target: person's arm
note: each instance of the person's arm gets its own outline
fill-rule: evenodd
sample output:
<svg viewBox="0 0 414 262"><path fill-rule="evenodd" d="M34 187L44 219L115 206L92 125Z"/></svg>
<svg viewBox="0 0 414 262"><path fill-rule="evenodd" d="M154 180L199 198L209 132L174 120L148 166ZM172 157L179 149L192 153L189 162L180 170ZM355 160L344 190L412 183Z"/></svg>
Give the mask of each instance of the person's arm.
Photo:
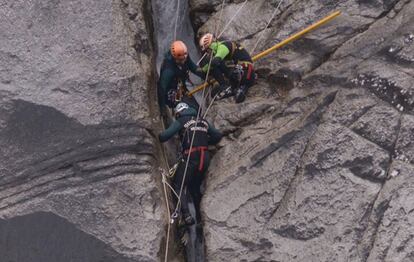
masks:
<svg viewBox="0 0 414 262"><path fill-rule="evenodd" d="M188 57L188 67L190 71L202 79L204 79L206 75L205 74L201 68L194 63L190 57Z"/></svg>
<svg viewBox="0 0 414 262"><path fill-rule="evenodd" d="M217 48L214 58L220 58L221 60L225 60L224 59L230 52L230 51L227 47L227 46L221 43L220 42L217 46Z"/></svg>
<svg viewBox="0 0 414 262"><path fill-rule="evenodd" d="M219 130L215 128L209 123L208 134L209 135L209 139L208 144L210 145L214 145L218 143L219 143L223 136L223 135Z"/></svg>
<svg viewBox="0 0 414 262"><path fill-rule="evenodd" d="M161 99L163 101L159 101L161 108L162 108L165 106L166 102L166 97L169 90L168 89L169 85L173 80L174 76L174 72L172 70L166 69L166 71L165 69L160 77Z"/></svg>
<svg viewBox="0 0 414 262"><path fill-rule="evenodd" d="M220 64L224 59L230 52L230 50L224 44L215 42L211 44L209 48L213 51L214 57L213 57L211 62L211 66L214 67ZM207 64L203 67L203 71L206 72L207 72L208 68L208 64Z"/></svg>
<svg viewBox="0 0 414 262"><path fill-rule="evenodd" d="M159 140L160 142L164 142L168 140L174 136L175 134L179 132L182 127L181 123L178 121L174 121L168 128L159 134Z"/></svg>

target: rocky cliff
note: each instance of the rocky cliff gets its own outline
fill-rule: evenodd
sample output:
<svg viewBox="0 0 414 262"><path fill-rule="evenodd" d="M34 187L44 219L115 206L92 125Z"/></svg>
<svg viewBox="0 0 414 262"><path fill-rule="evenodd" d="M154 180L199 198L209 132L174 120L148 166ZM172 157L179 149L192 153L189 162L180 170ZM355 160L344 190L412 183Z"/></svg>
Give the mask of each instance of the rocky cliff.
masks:
<svg viewBox="0 0 414 262"><path fill-rule="evenodd" d="M144 1L95 1L91 0L51 1L36 0L32 1L0 1L0 61L0 218L0 254L3 261L153 261L158 259L161 241L165 235L162 217L165 211L156 179L158 175L157 148L152 132L151 120L153 107L149 99L154 79L152 41L148 21L149 5Z"/></svg>
<svg viewBox="0 0 414 262"><path fill-rule="evenodd" d="M243 104L236 104L230 99L216 102L207 117L227 135L215 151L206 182L202 208L206 261L414 261L414 15L414 2L409 0L325 1L284 0L278 8L279 1L255 0L226 1L223 10L219 0L190 0L190 16L196 32L221 31L241 7L240 12L224 32L223 37L237 40L254 53L269 47L336 10L343 12L339 18L255 64L259 78ZM161 4L142 0L67 0L1 1L0 6L0 253L3 261L34 261L158 261L164 259L167 214L162 195L159 170L161 156L155 134L160 131L154 91L156 58L151 9ZM182 257L170 250L171 261ZM275 19L265 28L275 9Z"/></svg>
<svg viewBox="0 0 414 262"><path fill-rule="evenodd" d="M266 48L338 9L343 13L339 18L261 61L256 64L259 77L258 84L253 87L246 102L241 105L228 101L215 103L211 116L218 127L227 132L227 137L216 154L208 176L205 196L202 203L207 261L414 261L413 216L414 205L412 200L414 176L413 144L414 64L414 1L283 1L269 28L264 28L280 1L248 1L223 36L241 41L248 50L252 49L261 35L258 51ZM220 16L222 1L199 1L191 0L193 20L200 32L214 31L216 23L226 24L245 1L232 1L224 6L222 20Z"/></svg>

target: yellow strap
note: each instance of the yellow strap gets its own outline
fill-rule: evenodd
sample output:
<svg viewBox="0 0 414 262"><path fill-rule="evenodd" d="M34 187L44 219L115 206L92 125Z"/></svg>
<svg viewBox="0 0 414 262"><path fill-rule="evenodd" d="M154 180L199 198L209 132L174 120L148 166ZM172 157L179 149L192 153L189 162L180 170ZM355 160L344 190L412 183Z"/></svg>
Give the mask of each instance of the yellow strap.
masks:
<svg viewBox="0 0 414 262"><path fill-rule="evenodd" d="M248 61L238 61L238 64L245 64L249 65L250 64L254 64L252 62Z"/></svg>

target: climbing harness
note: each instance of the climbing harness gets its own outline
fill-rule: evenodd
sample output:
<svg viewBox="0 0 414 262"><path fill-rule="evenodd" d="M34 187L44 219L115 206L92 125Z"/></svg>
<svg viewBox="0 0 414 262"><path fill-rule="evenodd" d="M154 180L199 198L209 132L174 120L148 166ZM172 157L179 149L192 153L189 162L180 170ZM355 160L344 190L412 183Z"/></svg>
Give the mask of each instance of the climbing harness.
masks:
<svg viewBox="0 0 414 262"><path fill-rule="evenodd" d="M200 146L198 147L194 147L188 150L186 150L184 151L184 155L190 155L195 152L200 152L201 156L200 155L199 171L202 171L204 167L204 159L205 151L209 150L208 149L208 147L204 146Z"/></svg>

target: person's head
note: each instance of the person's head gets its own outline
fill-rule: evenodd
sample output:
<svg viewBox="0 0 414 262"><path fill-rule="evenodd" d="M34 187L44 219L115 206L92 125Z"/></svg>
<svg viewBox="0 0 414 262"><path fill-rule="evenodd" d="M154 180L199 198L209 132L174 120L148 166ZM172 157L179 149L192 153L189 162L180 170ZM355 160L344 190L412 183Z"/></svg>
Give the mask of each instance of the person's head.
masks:
<svg viewBox="0 0 414 262"><path fill-rule="evenodd" d="M214 38L213 34L209 33L206 33L200 38L199 43L200 49L204 52L206 52L211 44L213 42Z"/></svg>
<svg viewBox="0 0 414 262"><path fill-rule="evenodd" d="M188 56L187 48L185 44L181 41L175 41L171 44L170 51L172 56L176 62L177 63L181 64L185 63L186 60Z"/></svg>
<svg viewBox="0 0 414 262"><path fill-rule="evenodd" d="M176 117L177 117L184 111L189 108L189 105L185 103L181 102L177 104L174 110Z"/></svg>

